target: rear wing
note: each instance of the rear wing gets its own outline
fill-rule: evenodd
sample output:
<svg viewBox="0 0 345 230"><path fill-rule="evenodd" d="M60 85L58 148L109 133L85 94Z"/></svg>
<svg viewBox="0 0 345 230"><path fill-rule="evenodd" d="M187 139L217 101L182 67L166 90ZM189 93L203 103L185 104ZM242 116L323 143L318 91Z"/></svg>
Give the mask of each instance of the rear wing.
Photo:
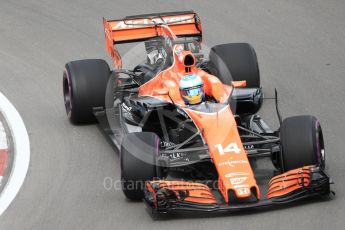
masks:
<svg viewBox="0 0 345 230"><path fill-rule="evenodd" d="M202 31L201 22L197 14L192 11L182 11L180 12L170 12L140 15L128 16L119 20L107 20L103 17L104 30L105 32L106 48L114 60L115 67L119 67L121 64L121 58L115 46L117 44L143 41L160 36L181 37L195 37L201 40L202 38Z"/></svg>

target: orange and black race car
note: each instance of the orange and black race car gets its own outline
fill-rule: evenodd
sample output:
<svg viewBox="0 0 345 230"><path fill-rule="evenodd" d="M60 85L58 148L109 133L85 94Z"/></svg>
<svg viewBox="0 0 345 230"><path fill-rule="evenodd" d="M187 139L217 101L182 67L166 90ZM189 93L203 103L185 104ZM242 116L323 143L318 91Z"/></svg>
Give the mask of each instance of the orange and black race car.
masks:
<svg viewBox="0 0 345 230"><path fill-rule="evenodd" d="M213 46L207 54L203 53L202 28L198 15L192 11L183 11L131 16L118 20L103 20L106 48L112 57L114 68L110 69L105 60L95 59L73 61L66 64L63 79L64 102L69 119L73 123L88 123L96 121L109 139L120 152L122 189L127 198L133 200L143 199L154 212L163 213L178 211L231 211L283 204L311 197L329 197L331 180L325 173L325 151L322 130L319 122L314 116L298 116L281 119L278 107L277 93L275 93L276 110L280 126L277 130L272 130L257 113L264 101L256 53L251 45L244 43L231 43ZM272 162L271 170L257 170L258 158L269 158ZM122 62L120 53L120 43L132 51L126 54L129 63Z"/></svg>

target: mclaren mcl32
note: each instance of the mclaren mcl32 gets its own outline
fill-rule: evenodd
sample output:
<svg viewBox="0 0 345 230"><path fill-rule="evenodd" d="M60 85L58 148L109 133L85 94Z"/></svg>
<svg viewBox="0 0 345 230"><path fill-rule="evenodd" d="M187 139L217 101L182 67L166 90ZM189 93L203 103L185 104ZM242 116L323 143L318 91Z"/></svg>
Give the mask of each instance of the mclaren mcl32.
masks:
<svg viewBox="0 0 345 230"><path fill-rule="evenodd" d="M330 188L331 180L325 172L325 150L322 130L318 119L313 116L296 116L282 119L279 112L276 93L276 106L280 127L273 131L258 114L264 99L256 53L252 46L246 43L230 43L213 46L207 53L203 53L201 22L197 14L192 11L183 11L131 16L118 20L103 20L105 34L106 48L113 61L111 70L105 60L91 59L67 62L63 76L63 87L64 101L68 117L73 124L97 122L107 137L120 153L122 189L125 196L131 200L143 200L155 213L165 213L183 211L200 211L209 212L238 210L283 204L311 197L326 198L332 193ZM184 100L180 86L182 77L197 75L202 81L201 88L203 93L202 102L195 104L189 104ZM258 158L269 158L273 166L266 177L258 176L257 168ZM135 47L135 52L123 64L120 53L121 48Z"/></svg>

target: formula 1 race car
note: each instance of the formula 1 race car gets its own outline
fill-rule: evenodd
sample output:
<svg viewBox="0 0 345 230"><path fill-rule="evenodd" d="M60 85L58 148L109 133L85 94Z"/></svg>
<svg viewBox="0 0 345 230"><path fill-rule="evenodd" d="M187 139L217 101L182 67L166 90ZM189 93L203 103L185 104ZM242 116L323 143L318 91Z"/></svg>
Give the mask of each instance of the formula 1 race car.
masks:
<svg viewBox="0 0 345 230"><path fill-rule="evenodd" d="M110 69L105 60L96 59L80 60L67 63L63 75L63 87L65 107L70 121L75 124L97 122L111 142L120 152L122 187L125 196L131 200L144 200L153 212L160 213L183 211L228 211L283 204L311 197L329 197L331 180L325 172L325 151L322 130L319 122L314 116L298 116L281 119L276 92L276 108L280 126L279 130L272 130L257 113L261 107L264 98L261 86L257 56L252 46L246 43L233 43L218 45L211 48L206 59L202 49L202 27L198 15L192 11L185 11L131 16L118 20L104 20L106 48L113 60L114 69ZM130 63L134 68L124 68L118 47L124 43L130 43L131 47L142 47L144 55L134 54ZM263 182L256 172L257 158L270 158L274 166L268 175L269 181ZM132 60L139 57L138 63Z"/></svg>

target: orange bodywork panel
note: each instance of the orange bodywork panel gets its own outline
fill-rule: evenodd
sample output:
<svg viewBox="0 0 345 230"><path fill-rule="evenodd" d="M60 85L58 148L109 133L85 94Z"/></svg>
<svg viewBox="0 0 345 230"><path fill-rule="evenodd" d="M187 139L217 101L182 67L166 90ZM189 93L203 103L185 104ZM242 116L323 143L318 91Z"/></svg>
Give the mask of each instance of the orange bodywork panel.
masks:
<svg viewBox="0 0 345 230"><path fill-rule="evenodd" d="M235 192L237 198L249 198L252 194L252 188L254 188L258 199L260 198L259 188L256 183L252 169L248 160L246 152L243 147L237 128L237 124L228 105L217 113L201 113L188 109L184 109L193 120L199 129L203 131L203 135L208 145L211 157L219 175L218 184L220 190L227 203L228 201L228 195L229 188Z"/></svg>
<svg viewBox="0 0 345 230"><path fill-rule="evenodd" d="M307 166L300 168L292 170L291 170L285 173L274 177L270 180L269 184L269 188L267 196L267 198L272 199L270 198L280 197L290 193L301 188L306 187L310 185L311 181L310 175L311 175L310 169L316 166Z"/></svg>
<svg viewBox="0 0 345 230"><path fill-rule="evenodd" d="M199 75L202 79L204 83L204 90L205 94L214 97L217 101L221 103L225 103L228 99L232 89L232 87L225 85L216 77L207 73L204 71L194 66L190 66L187 73L184 65L183 64L185 55L192 55L192 53L188 51L177 51L181 45L175 45L174 52L174 61L172 66L163 71L158 74L154 78L142 85L139 89L139 96L153 96L165 101L169 101L174 103L178 105L182 108L186 106L180 94L179 87L179 83L182 77L192 73Z"/></svg>
<svg viewBox="0 0 345 230"><path fill-rule="evenodd" d="M155 181L151 181L146 183L146 187L152 194L153 192L155 199L157 194L153 187L161 189L168 189L174 192L176 197L178 201L185 201L197 203L208 204L217 204L216 197L212 193L210 189L207 185L199 183L194 183L182 181L164 181L159 180Z"/></svg>

